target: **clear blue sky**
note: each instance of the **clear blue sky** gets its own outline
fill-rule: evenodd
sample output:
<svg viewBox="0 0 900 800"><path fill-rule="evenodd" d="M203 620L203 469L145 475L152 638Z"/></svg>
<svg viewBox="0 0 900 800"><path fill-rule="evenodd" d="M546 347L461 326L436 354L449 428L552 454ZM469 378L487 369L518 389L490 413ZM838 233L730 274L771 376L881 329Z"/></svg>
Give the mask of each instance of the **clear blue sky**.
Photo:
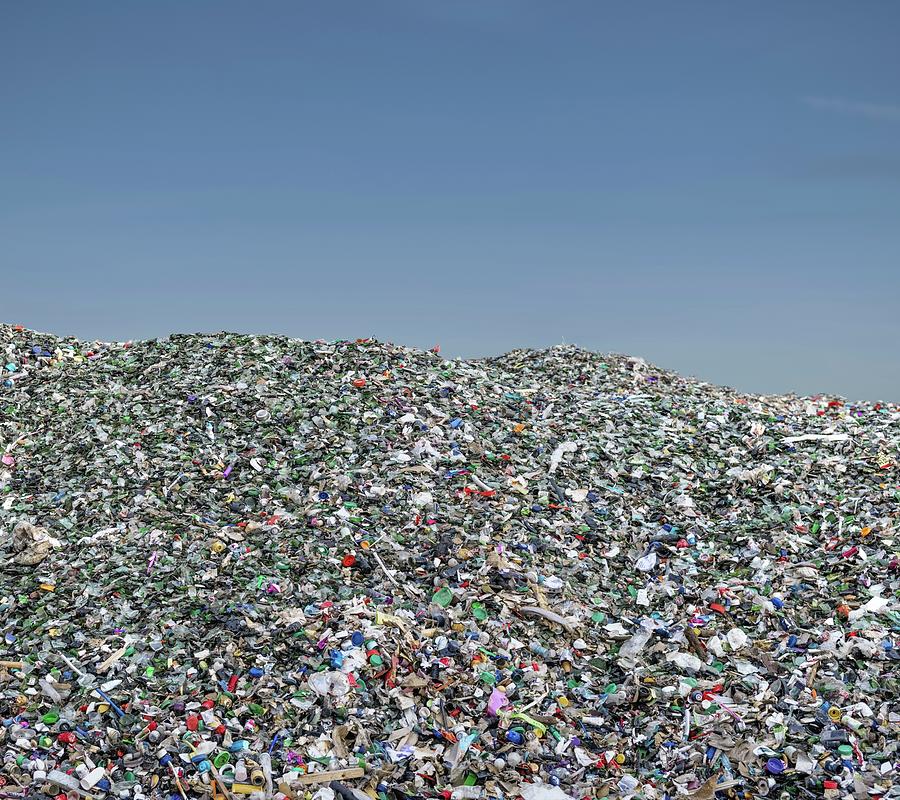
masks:
<svg viewBox="0 0 900 800"><path fill-rule="evenodd" d="M3 320L61 334L120 339L226 329L327 338L369 336L468 357L566 341L594 349L632 353L704 379L755 391L835 392L855 398L900 399L900 2L624 2L532 0L421 0L54 2L0 0L0 265Z"/></svg>

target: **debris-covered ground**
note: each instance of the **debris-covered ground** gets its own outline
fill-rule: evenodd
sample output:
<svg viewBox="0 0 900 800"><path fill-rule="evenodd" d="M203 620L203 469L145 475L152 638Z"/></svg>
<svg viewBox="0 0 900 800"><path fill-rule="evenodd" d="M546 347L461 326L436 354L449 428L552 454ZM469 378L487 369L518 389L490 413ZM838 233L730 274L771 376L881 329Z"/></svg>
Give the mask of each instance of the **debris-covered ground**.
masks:
<svg viewBox="0 0 900 800"><path fill-rule="evenodd" d="M219 334L120 344L88 343L1 326L0 510L0 797L172 797L460 798L671 797L900 797L900 601L898 454L900 411L896 405L843 403L833 398L755 397L680 377L637 360L559 347L467 362L371 341L307 342L278 337Z"/></svg>

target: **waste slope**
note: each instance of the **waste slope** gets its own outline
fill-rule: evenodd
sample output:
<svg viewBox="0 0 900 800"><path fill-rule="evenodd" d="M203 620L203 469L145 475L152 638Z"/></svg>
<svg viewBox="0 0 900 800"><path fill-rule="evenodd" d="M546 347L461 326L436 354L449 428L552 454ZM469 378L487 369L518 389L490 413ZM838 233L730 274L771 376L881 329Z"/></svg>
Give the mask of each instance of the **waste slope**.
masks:
<svg viewBox="0 0 900 800"><path fill-rule="evenodd" d="M467 361L369 340L328 342L224 333L128 343L91 343L0 325L0 707L3 796L182 797L451 798L712 797L897 797L900 588L897 533L900 412L895 404L847 403L832 397L754 396L692 380L635 359L564 346Z"/></svg>

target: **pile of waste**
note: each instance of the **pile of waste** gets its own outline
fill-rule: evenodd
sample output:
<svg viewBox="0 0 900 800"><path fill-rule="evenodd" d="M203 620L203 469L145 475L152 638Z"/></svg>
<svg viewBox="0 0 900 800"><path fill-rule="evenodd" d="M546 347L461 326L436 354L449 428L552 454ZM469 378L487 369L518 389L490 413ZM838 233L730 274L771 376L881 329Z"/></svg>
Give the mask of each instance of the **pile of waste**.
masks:
<svg viewBox="0 0 900 800"><path fill-rule="evenodd" d="M0 325L0 798L331 800L645 798L900 798L900 485L900 409L896 404L850 403L833 397L753 396L679 376L638 359L563 346L463 361L370 340L329 342L224 333L121 343L86 342Z"/></svg>

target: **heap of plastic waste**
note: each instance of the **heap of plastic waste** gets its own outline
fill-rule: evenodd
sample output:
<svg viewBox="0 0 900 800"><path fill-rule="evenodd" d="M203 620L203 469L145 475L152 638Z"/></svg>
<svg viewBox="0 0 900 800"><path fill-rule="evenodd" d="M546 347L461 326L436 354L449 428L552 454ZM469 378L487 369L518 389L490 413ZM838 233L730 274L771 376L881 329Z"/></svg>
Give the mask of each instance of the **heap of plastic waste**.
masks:
<svg viewBox="0 0 900 800"><path fill-rule="evenodd" d="M564 800L572 798L900 797L900 546L898 542L900 409L894 404L847 403L834 397L752 396L678 376L633 358L559 347L467 361L367 340L331 342L230 334L186 335L135 343L83 342L0 325L0 783L1 798L202 798L396 800L403 798Z"/></svg>

